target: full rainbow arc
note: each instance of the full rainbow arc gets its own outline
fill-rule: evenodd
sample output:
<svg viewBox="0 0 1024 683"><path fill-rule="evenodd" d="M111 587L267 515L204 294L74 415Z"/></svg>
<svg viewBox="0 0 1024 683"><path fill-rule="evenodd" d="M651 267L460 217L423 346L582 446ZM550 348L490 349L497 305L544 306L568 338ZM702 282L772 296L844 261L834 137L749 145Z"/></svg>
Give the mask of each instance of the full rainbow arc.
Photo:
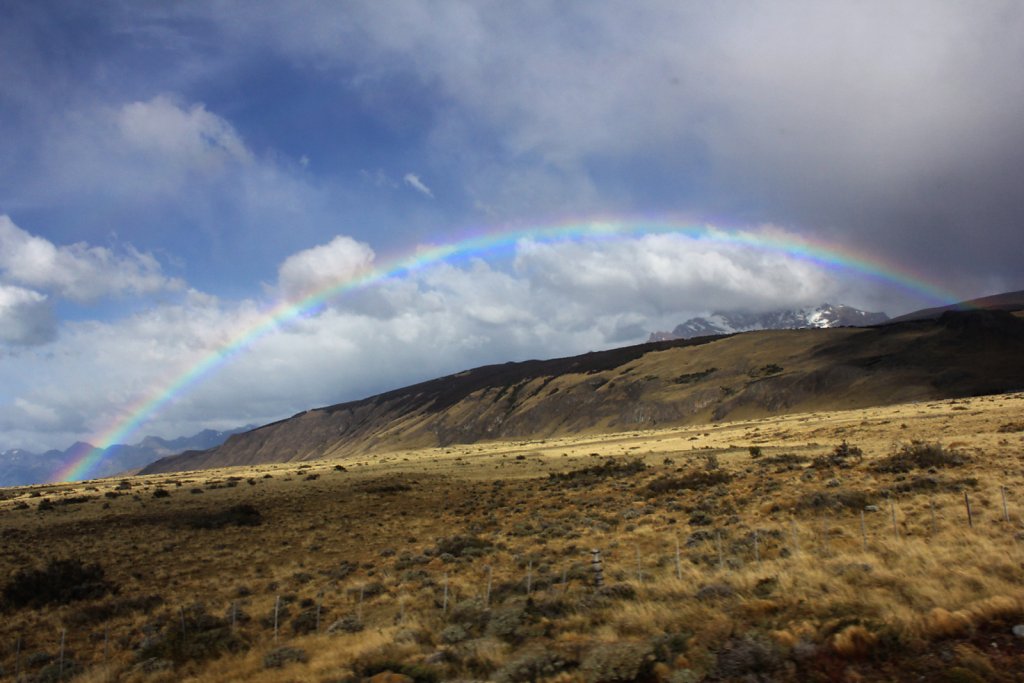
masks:
<svg viewBox="0 0 1024 683"><path fill-rule="evenodd" d="M329 300L350 292L457 257L478 256L497 252L524 240L551 242L588 239L598 240L657 234L679 234L704 243L741 246L784 255L818 265L829 270L850 273L891 286L938 304L947 304L961 299L949 291L908 270L864 253L771 232L727 231L709 226L646 220L630 221L617 219L608 221L576 222L559 225L474 235L454 243L422 248L365 273L332 283L299 300L282 302L265 312L258 322L248 325L172 380L158 387L126 410L127 415L89 441L97 447L66 464L51 477L55 482L87 479L102 458L104 449L116 443L123 443L149 419L193 386L225 364L235 355L283 324L317 310Z"/></svg>

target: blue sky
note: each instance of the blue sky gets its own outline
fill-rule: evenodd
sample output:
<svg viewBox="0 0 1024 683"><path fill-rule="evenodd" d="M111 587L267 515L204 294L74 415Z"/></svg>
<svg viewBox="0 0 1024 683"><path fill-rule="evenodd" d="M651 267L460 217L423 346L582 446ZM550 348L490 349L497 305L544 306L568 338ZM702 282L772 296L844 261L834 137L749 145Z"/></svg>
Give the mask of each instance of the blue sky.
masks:
<svg viewBox="0 0 1024 683"><path fill-rule="evenodd" d="M279 303L416 250L473 234L592 219L680 216L727 231L811 239L881 258L969 297L1024 287L1024 184L1024 10L1018 2L547 2L6 2L0 5L0 449L61 447L106 431L142 400ZM715 309L813 305L829 299L895 314L935 302L885 283L738 246L638 235L613 241L520 245L502 253L437 265L330 303L326 310L268 336L166 406L142 431L167 436L264 421L483 363L574 353L644 340L648 332Z"/></svg>

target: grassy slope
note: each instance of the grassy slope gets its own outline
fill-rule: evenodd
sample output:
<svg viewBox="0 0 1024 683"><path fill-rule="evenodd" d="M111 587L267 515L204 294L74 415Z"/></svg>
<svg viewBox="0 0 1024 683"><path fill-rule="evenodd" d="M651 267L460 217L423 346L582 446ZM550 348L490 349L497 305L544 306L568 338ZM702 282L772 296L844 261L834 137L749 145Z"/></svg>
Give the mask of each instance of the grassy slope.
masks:
<svg viewBox="0 0 1024 683"><path fill-rule="evenodd" d="M820 409L839 409L982 394L1024 388L1024 320L1010 315L980 312L877 328L756 332L709 340L646 344L571 358L484 367L359 401L316 410L234 437L217 449L167 458L144 471L152 472L330 457L359 457L377 451L509 439L551 437L741 419Z"/></svg>
<svg viewBox="0 0 1024 683"><path fill-rule="evenodd" d="M22 668L38 675L47 666L38 652L57 656L61 629L67 628L67 655L85 670L79 680L334 681L385 666L419 677L526 680L539 670L554 680L599 680L634 665L647 680L739 680L757 674L776 680L1012 680L1024 667L1024 640L1011 635L1010 626L1024 622L1024 551L1022 547L1024 394L831 412L815 412L726 423L386 452L346 461L346 472L325 461L132 478L118 490L116 481L5 490L0 505L0 579L56 556L101 563L119 595L53 607L9 609L0 623L0 663L10 675L19 636ZM873 467L913 439L941 445L970 459L963 466L900 473L877 471ZM302 600L323 605L322 624L357 614L365 629L356 633L293 635ZM204 661L193 656L203 644L226 650L235 642L190 607L198 601L219 618L234 604L251 620L238 620L236 636L246 649ZM265 670L264 658L275 646L270 616L277 596L286 597L278 644L303 649L309 661ZM260 526L198 529L189 524L240 504L252 504L263 516ZM174 668L143 674L140 645L149 637L153 656L182 656ZM602 549L610 591L596 593L589 581L590 548ZM864 450L864 459L828 460L843 440ZM647 468L632 473L601 465L642 459ZM965 525L963 491L972 499L974 528ZM728 474L728 484L700 484L708 472ZM1007 487L1010 522L1003 520L1001 486ZM483 547L468 550L453 537L478 539ZM188 638L171 648L180 629L183 615ZM696 489L672 487L695 474ZM489 570L493 588L485 606ZM43 499L57 505L39 511Z"/></svg>

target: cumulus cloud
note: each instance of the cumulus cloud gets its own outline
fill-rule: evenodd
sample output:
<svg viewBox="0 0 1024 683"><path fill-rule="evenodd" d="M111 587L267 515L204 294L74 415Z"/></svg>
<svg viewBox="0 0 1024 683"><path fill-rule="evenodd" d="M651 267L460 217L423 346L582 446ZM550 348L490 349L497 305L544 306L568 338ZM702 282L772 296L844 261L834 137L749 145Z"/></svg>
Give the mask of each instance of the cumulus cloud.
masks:
<svg viewBox="0 0 1024 683"><path fill-rule="evenodd" d="M403 179L405 183L418 192L430 198L434 198L434 195L431 189L425 185L418 175L411 172L404 174Z"/></svg>
<svg viewBox="0 0 1024 683"><path fill-rule="evenodd" d="M15 400L0 405L0 425L16 426L26 445L66 436L85 439L126 417L123 407L146 402L208 359L219 360L162 409L143 431L168 436L277 419L308 408L353 399L482 364L577 353L645 340L650 330L670 328L690 316L738 304L793 305L819 301L834 285L818 266L781 253L764 253L710 230L704 236L656 235L599 240L518 243L510 263L473 259L464 263L437 262L341 295L314 315L271 328L245 347L223 355L223 349L268 319L272 302L223 300L191 289L176 303L159 304L120 320L65 323L47 353L0 360L0 382ZM294 299L369 270L375 262L372 248L347 236L338 236L326 243L294 254L281 263L274 294Z"/></svg>
<svg viewBox="0 0 1024 683"><path fill-rule="evenodd" d="M278 270L278 290L288 299L299 299L333 285L337 285L366 273L372 269L375 256L374 251L367 245L346 236L339 235L326 244L307 249L292 255L283 261Z"/></svg>
<svg viewBox="0 0 1024 683"><path fill-rule="evenodd" d="M551 294L602 308L630 309L656 316L679 310L703 311L742 308L749 310L765 310L820 302L836 294L834 279L819 268L782 252L776 252L744 244L755 235L742 233L730 234L713 231L698 237L675 234L655 234L607 242L595 240L549 243L524 240L518 245L515 263L518 271Z"/></svg>
<svg viewBox="0 0 1024 683"><path fill-rule="evenodd" d="M181 287L182 283L163 274L159 262L150 254L140 252L127 245L119 254L110 249L81 243L58 246L46 239L32 234L20 228L7 215L0 215L0 275L9 281L52 292L76 301L90 301L107 295L144 294Z"/></svg>
<svg viewBox="0 0 1024 683"><path fill-rule="evenodd" d="M150 153L164 161L172 159L183 165L196 168L216 168L230 161L251 162L250 153L232 126L222 118L206 110L204 104L198 103L183 107L168 96L158 96L148 101L127 103L116 112L116 123L123 140L130 146L145 153Z"/></svg>
<svg viewBox="0 0 1024 683"><path fill-rule="evenodd" d="M0 284L0 342L18 345L35 345L52 341L56 334L56 323L50 303L45 295L31 290L9 285Z"/></svg>

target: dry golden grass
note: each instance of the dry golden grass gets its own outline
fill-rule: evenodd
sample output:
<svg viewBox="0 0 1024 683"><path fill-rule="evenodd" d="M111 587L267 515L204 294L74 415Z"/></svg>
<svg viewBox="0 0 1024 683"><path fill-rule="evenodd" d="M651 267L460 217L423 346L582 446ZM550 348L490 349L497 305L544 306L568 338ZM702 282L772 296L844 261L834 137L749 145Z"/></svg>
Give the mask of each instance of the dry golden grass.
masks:
<svg viewBox="0 0 1024 683"><path fill-rule="evenodd" d="M340 681L366 676L384 667L423 679L516 680L523 665L545 680L598 680L610 644L628 644L621 657L641 656L647 680L728 680L763 674L775 680L941 680L946 669L970 672L979 680L1013 680L1024 667L1024 641L1009 630L1024 621L1024 433L999 430L1024 414L1024 395L1018 394L585 437L539 439L376 454L345 461L316 461L4 490L0 502L0 581L57 557L100 563L118 594L66 604L7 609L0 623L0 665L5 675L45 676L54 671L62 629L66 634L65 660L79 681ZM966 456L963 465L897 472L878 470L884 459L916 440ZM154 646L176 638L184 627L217 655L160 662L175 651ZM260 512L260 525L204 528L212 517L244 503ZM267 669L264 661L279 647L298 648L306 659ZM601 549L607 589L595 592L589 567L592 548ZM842 442L862 449L863 457L834 458ZM326 632L328 626L346 617L363 630ZM196 602L204 605L220 635L193 615ZM715 463L728 483L704 482ZM275 642L272 618L279 596L283 603ZM973 528L967 525L964 491L971 501ZM636 460L647 465L639 470L615 467ZM320 632L309 626L320 604Z"/></svg>

